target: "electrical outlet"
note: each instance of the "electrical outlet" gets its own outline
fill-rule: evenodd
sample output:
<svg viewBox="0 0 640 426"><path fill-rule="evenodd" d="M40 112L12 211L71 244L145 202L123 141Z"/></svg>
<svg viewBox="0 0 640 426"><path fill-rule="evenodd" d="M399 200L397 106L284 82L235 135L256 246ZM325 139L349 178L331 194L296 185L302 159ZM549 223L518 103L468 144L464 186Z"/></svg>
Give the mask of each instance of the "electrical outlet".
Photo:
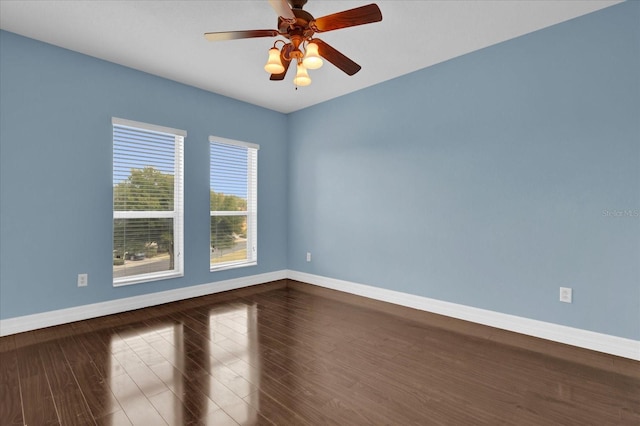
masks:
<svg viewBox="0 0 640 426"><path fill-rule="evenodd" d="M572 303L572 288L560 287L559 297L559 301L567 303Z"/></svg>
<svg viewBox="0 0 640 426"><path fill-rule="evenodd" d="M311 253L309 252L307 252L306 256L306 260L307 262L311 262Z"/></svg>
<svg viewBox="0 0 640 426"><path fill-rule="evenodd" d="M78 274L77 282L77 286L80 287L86 287L88 284L88 274L84 273L85 274Z"/></svg>

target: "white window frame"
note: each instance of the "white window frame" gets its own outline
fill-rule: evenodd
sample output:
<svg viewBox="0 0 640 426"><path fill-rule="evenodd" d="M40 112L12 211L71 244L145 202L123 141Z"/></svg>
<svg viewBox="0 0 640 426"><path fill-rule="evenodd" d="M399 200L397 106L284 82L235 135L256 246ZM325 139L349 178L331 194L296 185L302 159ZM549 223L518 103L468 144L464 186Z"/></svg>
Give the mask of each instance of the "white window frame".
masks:
<svg viewBox="0 0 640 426"><path fill-rule="evenodd" d="M174 258L174 270L156 272L113 278L113 286L116 287L180 277L184 277L184 147L184 140L188 133L184 130L113 117L112 126L127 127L134 129L170 134L175 137L174 163L174 211L119 211L113 210L113 220L117 219L156 218L173 218L173 228L174 238L173 242Z"/></svg>
<svg viewBox="0 0 640 426"><path fill-rule="evenodd" d="M247 259L238 261L232 261L210 265L210 272L257 265L258 254L257 237L258 232L257 227L258 207L257 198L258 176L258 152L260 148L258 144L234 140L226 138L214 136L209 136L210 148L210 163L211 161L211 148L212 144L223 144L248 148L247 181L248 185L247 192L247 211L210 211L210 217L219 216L246 216L247 220ZM210 250L212 245L210 240ZM210 191L214 188L210 187Z"/></svg>

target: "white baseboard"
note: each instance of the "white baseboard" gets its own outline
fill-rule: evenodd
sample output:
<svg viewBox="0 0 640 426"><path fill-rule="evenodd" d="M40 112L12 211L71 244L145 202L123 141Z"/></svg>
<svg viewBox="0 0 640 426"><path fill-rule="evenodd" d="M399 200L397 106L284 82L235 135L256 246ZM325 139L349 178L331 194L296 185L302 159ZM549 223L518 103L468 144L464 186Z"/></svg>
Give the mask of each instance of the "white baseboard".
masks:
<svg viewBox="0 0 640 426"><path fill-rule="evenodd" d="M58 310L0 320L0 336L4 336L37 329L113 314L225 291L232 290L288 278L306 283L382 301L502 329L557 342L640 361L640 341L633 340L511 315L428 298L356 283L290 270L283 270L273 272L143 295Z"/></svg>
<svg viewBox="0 0 640 426"><path fill-rule="evenodd" d="M306 273L289 270L288 278L294 280L356 295L468 321L574 346L640 361L640 341L570 327L457 304L385 289Z"/></svg>
<svg viewBox="0 0 640 426"><path fill-rule="evenodd" d="M215 293L237 289L287 278L287 270L272 272L188 287L120 299L46 312L0 320L0 336L4 336L37 329L124 312Z"/></svg>

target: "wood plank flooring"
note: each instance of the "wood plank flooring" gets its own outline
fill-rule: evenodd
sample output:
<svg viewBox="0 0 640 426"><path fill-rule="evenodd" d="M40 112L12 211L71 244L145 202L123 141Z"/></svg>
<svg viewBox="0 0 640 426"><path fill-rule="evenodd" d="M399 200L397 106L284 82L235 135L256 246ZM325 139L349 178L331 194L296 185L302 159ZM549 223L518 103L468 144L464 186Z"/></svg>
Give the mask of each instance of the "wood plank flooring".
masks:
<svg viewBox="0 0 640 426"><path fill-rule="evenodd" d="M362 305L344 302L282 285L263 291L234 291L0 338L0 425L49 425L368 425L640 425L640 363L605 355L603 365L622 365L626 368L598 368L599 363L580 363L580 357L554 356L481 336L458 332L436 324Z"/></svg>

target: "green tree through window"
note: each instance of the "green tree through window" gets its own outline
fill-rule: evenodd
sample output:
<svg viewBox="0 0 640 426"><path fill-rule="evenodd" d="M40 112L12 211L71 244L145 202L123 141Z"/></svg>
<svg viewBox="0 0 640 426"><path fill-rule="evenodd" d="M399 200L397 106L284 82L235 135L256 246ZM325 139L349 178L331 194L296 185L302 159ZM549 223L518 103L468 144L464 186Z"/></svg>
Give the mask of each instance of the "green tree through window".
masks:
<svg viewBox="0 0 640 426"><path fill-rule="evenodd" d="M130 174L126 181L117 184L114 188L114 209L124 211L164 211L173 209L174 199L174 175L163 173L152 167L146 167L142 169L132 169ZM132 257L142 253L147 259L163 253L169 253L169 264L168 269L174 269L175 265L174 252L174 240L171 225L166 218L143 218L141 219L116 219L114 223L114 247L117 253L123 257L128 254Z"/></svg>

